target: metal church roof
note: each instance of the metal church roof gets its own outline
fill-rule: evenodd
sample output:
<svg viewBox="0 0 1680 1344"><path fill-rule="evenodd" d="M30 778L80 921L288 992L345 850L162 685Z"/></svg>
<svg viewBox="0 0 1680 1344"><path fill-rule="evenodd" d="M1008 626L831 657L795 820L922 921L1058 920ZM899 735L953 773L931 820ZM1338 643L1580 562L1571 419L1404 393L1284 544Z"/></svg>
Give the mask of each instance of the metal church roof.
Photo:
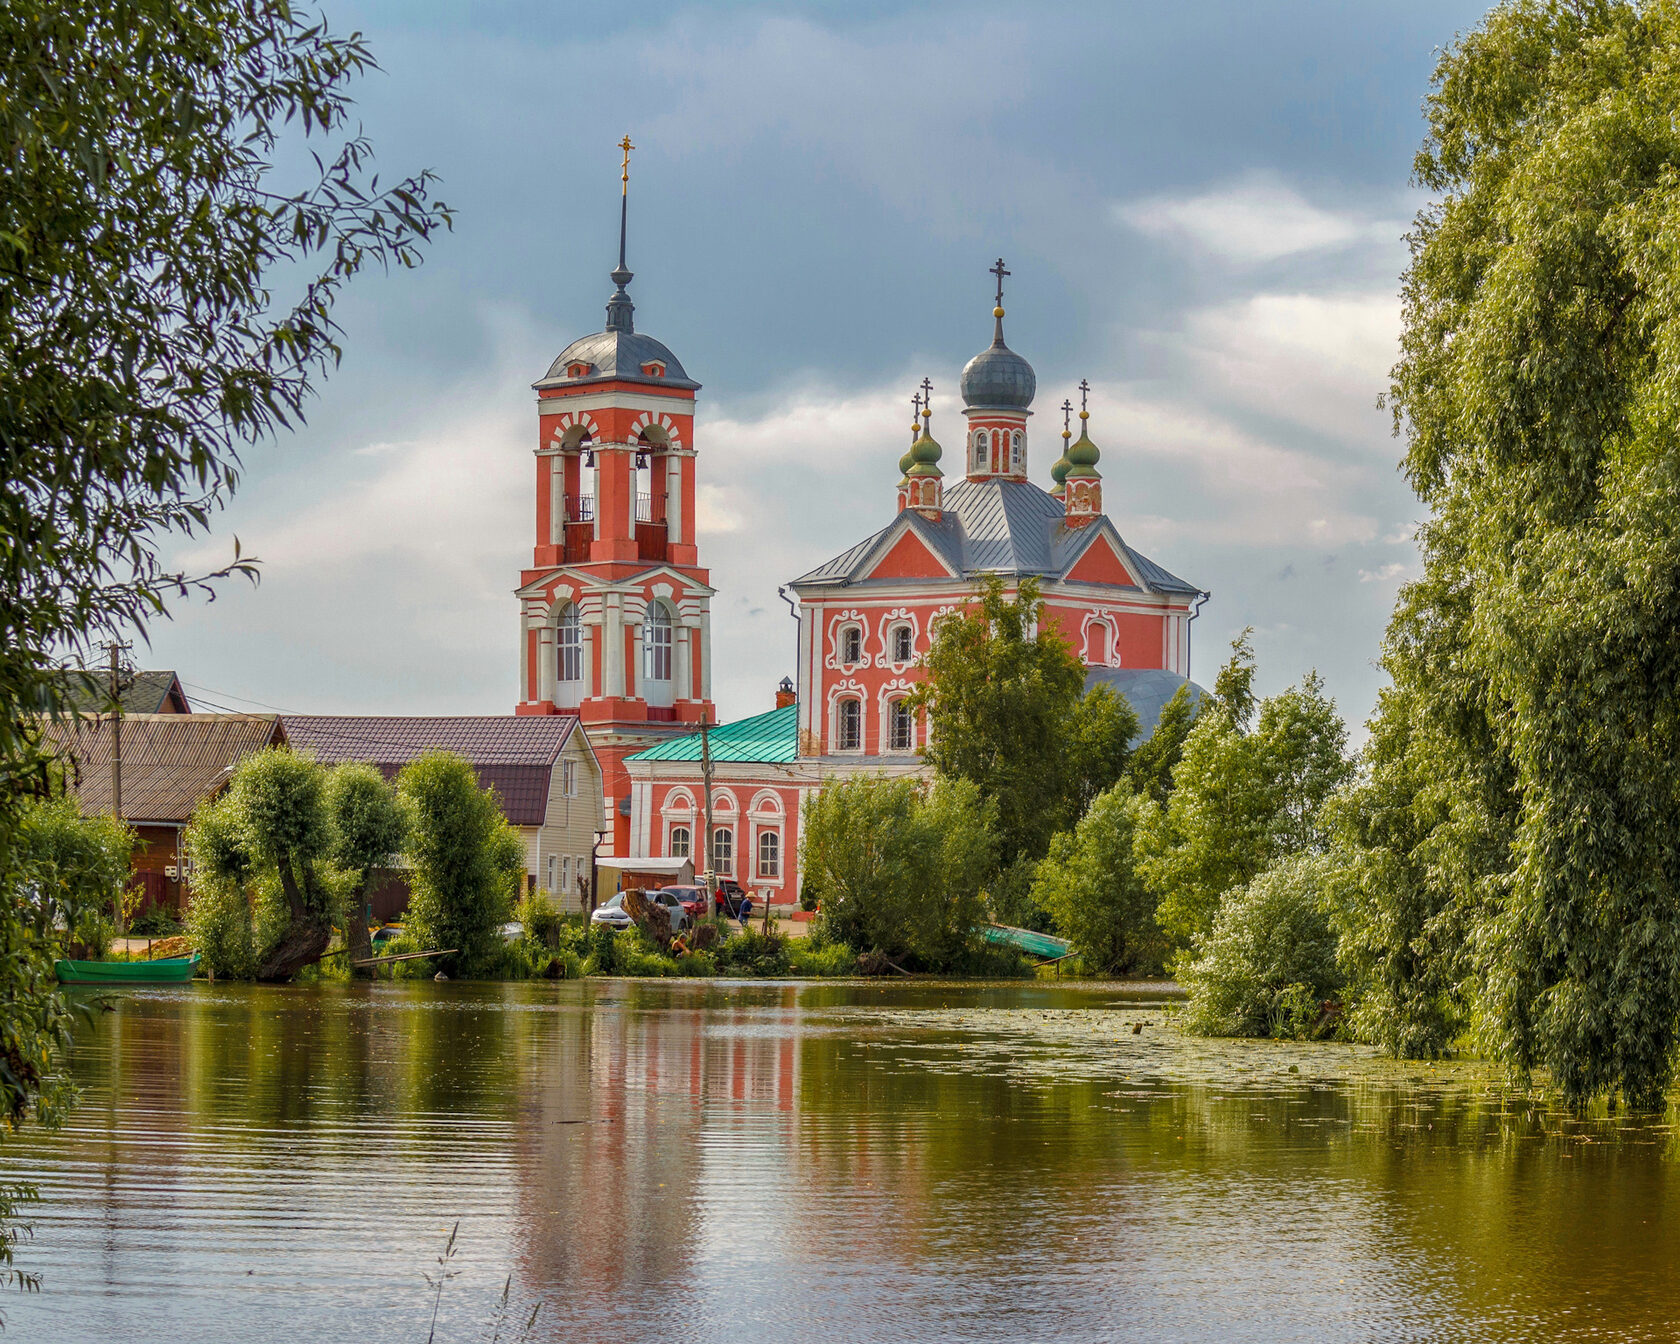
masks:
<svg viewBox="0 0 1680 1344"><path fill-rule="evenodd" d="M869 581L861 577L885 535L901 525L909 528L959 574L968 577L982 575L1061 577L1071 570L1095 535L1106 528L1150 589L1194 596L1202 591L1126 545L1108 520L1082 527L1069 527L1063 504L1033 483L1000 479L954 481L945 491L942 517L936 522L907 510L885 528L794 581L794 585Z"/></svg>
<svg viewBox="0 0 1680 1344"><path fill-rule="evenodd" d="M708 729L706 737L713 762L749 763L787 763L796 760L798 704L790 704L759 715ZM625 758L638 761L701 761L701 733L695 733L671 739Z"/></svg>
<svg viewBox="0 0 1680 1344"><path fill-rule="evenodd" d="M1135 742L1146 740L1155 730L1164 707L1182 687L1188 686L1193 704L1199 701L1208 694L1202 687L1177 673L1158 669L1092 668L1086 674L1086 690L1098 684L1105 684L1128 701L1139 718L1139 732Z"/></svg>

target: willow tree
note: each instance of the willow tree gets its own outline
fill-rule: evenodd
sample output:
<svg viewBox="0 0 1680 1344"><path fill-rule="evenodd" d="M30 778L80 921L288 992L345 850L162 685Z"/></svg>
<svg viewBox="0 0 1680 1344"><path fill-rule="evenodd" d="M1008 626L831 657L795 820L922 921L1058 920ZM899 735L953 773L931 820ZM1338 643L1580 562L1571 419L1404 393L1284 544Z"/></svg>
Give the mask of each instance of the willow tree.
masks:
<svg viewBox="0 0 1680 1344"><path fill-rule="evenodd" d="M316 15L275 0L7 0L0 12L0 418L0 798L0 1051L11 1063L0 1081L0 1107L7 1117L58 1113L57 1051L66 1014L51 985L51 918L43 904L16 899L36 883L18 836L28 797L55 788L39 714L67 712L53 662L106 636L132 633L199 577L170 568L160 552L203 530L238 481L241 452L297 423L308 398L339 357L335 302L365 267L414 265L427 238L450 220L429 175L376 177L371 146L355 129L351 84L375 63L360 34L337 35ZM9 1262L5 1199L0 1196L0 1266Z"/></svg>
<svg viewBox="0 0 1680 1344"><path fill-rule="evenodd" d="M1407 443L1404 469L1430 516L1419 534L1425 574L1401 598L1384 658L1395 685L1373 724L1374 758L1356 872L1365 914L1360 955L1375 969L1392 1043L1429 1043L1458 995L1486 1046L1522 1074L1543 1065L1571 1099L1620 1092L1632 1105L1656 1104L1673 1077L1680 1010L1680 282L1680 4L1523 0L1502 5L1439 59L1415 178L1434 197L1411 231L1401 358L1393 373L1392 406Z"/></svg>

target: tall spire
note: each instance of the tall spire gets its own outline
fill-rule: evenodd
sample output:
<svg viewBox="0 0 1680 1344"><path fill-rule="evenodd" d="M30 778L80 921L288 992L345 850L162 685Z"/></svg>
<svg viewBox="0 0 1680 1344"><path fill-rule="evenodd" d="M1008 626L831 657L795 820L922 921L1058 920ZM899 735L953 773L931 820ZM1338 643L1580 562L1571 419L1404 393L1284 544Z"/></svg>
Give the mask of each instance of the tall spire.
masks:
<svg viewBox="0 0 1680 1344"><path fill-rule="evenodd" d="M633 333L633 304L625 288L633 277L626 264L628 184L628 169L630 152L635 148L627 134L617 146L624 152L621 170L621 216L620 247L617 267L610 275L617 288L607 304L606 331Z"/></svg>

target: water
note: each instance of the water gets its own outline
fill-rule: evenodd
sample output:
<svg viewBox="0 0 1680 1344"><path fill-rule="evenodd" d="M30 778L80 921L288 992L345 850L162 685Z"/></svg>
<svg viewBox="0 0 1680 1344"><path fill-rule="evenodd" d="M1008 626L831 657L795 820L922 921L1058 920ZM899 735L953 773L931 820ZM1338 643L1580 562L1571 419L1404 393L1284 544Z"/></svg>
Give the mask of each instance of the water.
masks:
<svg viewBox="0 0 1680 1344"><path fill-rule="evenodd" d="M439 1340L489 1340L491 1308L510 1274L510 1339L540 1300L534 1339L575 1341L1672 1340L1680 1310L1680 1218L1669 1215L1680 1151L1668 1123L1549 1113L1472 1066L1394 1066L1357 1047L1195 1042L1164 1026L1166 1004L1150 987L591 982L498 986L421 983L284 989L202 985L126 994L79 1045L73 1066L85 1093L65 1132L0 1149L0 1169L35 1181L44 1197L19 1263L43 1275L41 1294L0 1298L10 1340L424 1341L434 1298L423 1280L458 1220L458 1251L438 1304Z"/></svg>

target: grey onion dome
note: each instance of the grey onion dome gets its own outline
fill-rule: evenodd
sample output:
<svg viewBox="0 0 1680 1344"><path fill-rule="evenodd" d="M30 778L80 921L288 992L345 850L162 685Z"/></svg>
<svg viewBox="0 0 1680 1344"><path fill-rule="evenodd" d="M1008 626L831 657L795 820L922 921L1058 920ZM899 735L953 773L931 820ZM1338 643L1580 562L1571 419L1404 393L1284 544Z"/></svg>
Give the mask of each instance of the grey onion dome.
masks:
<svg viewBox="0 0 1680 1344"><path fill-rule="evenodd" d="M969 361L961 375L960 390L966 408L1027 409L1031 404L1036 391L1036 375L1031 364L1004 344L1002 328L1002 308L996 310L996 330L992 346Z"/></svg>

